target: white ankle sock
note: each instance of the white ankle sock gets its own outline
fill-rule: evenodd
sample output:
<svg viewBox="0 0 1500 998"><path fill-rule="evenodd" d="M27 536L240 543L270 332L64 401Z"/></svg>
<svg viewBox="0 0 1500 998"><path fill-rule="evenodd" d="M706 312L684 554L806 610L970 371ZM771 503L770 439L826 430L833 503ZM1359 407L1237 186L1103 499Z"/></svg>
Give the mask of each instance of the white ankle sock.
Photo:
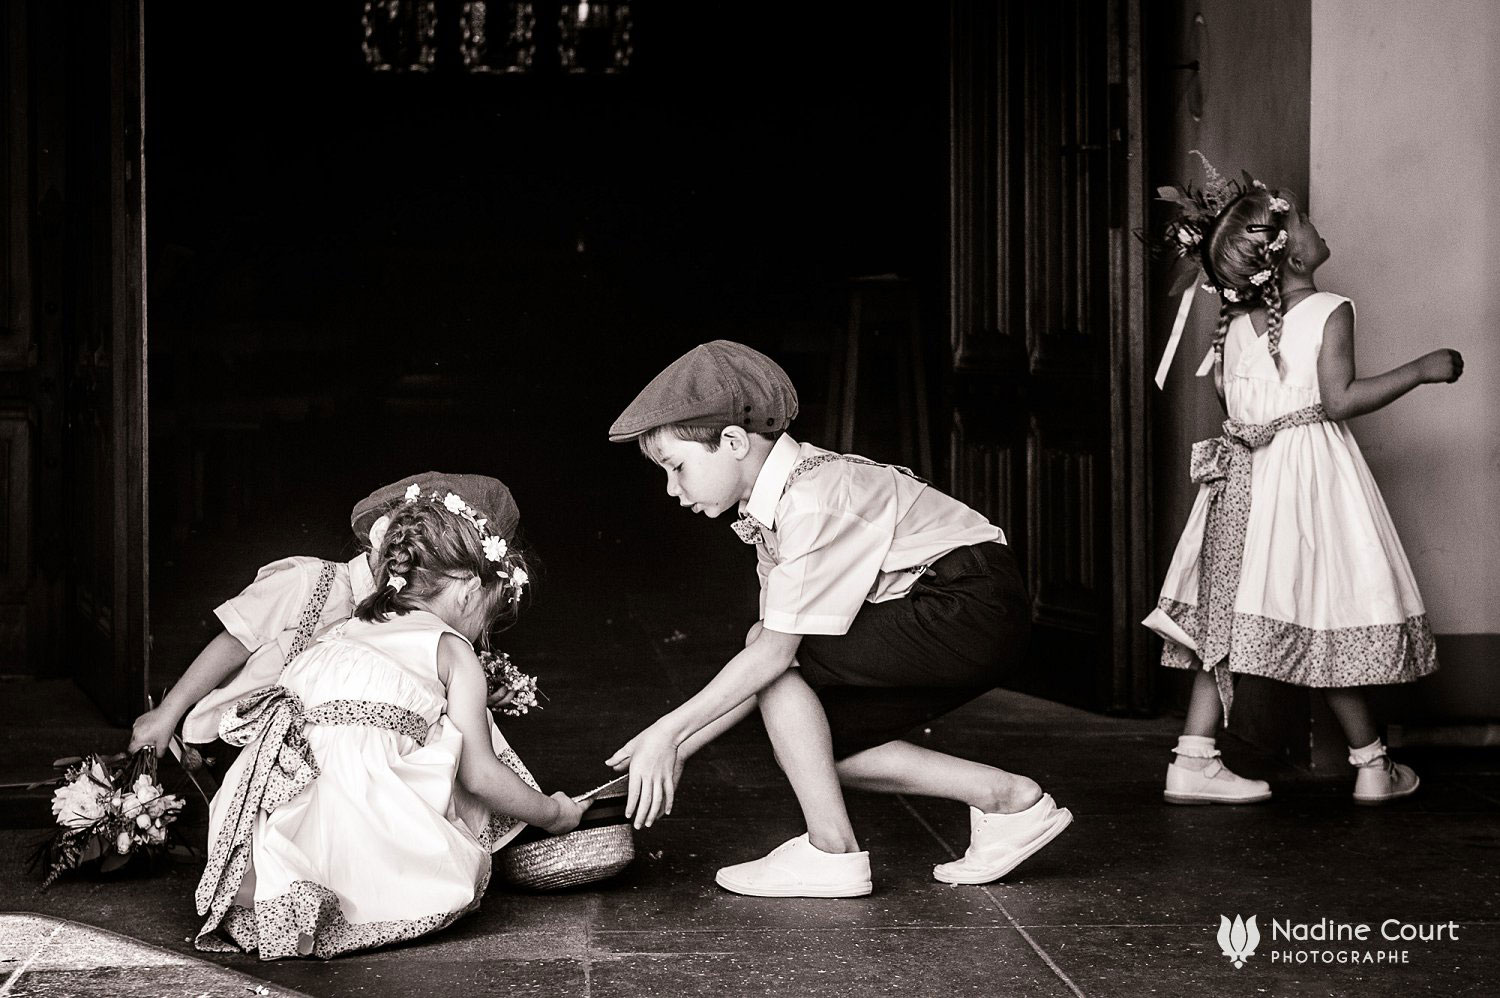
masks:
<svg viewBox="0 0 1500 998"><path fill-rule="evenodd" d="M1375 764L1384 760L1387 754L1382 738L1378 738L1367 746L1357 748L1349 745L1349 764L1361 768Z"/></svg>
<svg viewBox="0 0 1500 998"><path fill-rule="evenodd" d="M1201 770L1207 767L1210 761L1220 755L1215 747L1216 739L1212 737L1183 735L1179 737L1174 753L1177 765L1190 770Z"/></svg>

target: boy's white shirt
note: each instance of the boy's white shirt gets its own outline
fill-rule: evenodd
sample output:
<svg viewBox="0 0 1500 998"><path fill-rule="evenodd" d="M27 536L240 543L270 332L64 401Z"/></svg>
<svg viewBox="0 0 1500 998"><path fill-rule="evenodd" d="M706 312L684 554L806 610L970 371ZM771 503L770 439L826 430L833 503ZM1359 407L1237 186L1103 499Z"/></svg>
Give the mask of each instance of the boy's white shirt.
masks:
<svg viewBox="0 0 1500 998"><path fill-rule="evenodd" d="M183 738L192 743L212 742L217 736L219 720L225 709L242 697L276 683L284 666L303 608L314 590L324 560L301 556L282 559L262 567L251 585L213 611L225 630L251 652L244 666L201 700L183 720ZM347 563L336 563L333 583L317 627L317 632L350 617L354 607L374 590L374 581L365 555L361 553Z"/></svg>
<svg viewBox="0 0 1500 998"><path fill-rule="evenodd" d="M767 628L789 634L845 634L864 602L880 602L905 596L921 573L916 570L960 547L1005 539L1002 531L965 504L887 465L830 460L788 484L792 471L804 459L832 453L782 435L768 454L740 511L753 517L763 526L763 541L756 545L761 617Z"/></svg>

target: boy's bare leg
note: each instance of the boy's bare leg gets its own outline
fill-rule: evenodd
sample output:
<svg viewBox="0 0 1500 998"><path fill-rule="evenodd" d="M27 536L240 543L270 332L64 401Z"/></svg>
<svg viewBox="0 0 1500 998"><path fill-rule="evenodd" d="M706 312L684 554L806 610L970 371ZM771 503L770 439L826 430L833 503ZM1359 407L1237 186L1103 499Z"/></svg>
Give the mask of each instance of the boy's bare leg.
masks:
<svg viewBox="0 0 1500 998"><path fill-rule="evenodd" d="M1042 798L1042 790L1034 780L993 767L948 755L899 740L874 747L838 762L836 768L841 782L848 787L886 793L900 793L949 799L965 803L986 813L1016 813L1029 808Z"/></svg>
<svg viewBox="0 0 1500 998"><path fill-rule="evenodd" d="M794 667L784 673L759 693L760 710L778 760L786 774L803 812L811 844L824 852L835 853L860 852L845 806L834 761L829 726L820 700Z"/></svg>

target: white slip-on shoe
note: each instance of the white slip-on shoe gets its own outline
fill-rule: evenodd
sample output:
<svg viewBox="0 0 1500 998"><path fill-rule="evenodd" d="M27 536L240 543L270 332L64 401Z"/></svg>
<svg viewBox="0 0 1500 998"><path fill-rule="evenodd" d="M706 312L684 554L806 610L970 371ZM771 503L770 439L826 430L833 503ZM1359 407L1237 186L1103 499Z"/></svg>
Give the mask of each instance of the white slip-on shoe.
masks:
<svg viewBox="0 0 1500 998"><path fill-rule="evenodd" d="M1243 778L1232 772L1216 758L1212 758L1203 769L1196 770L1173 763L1169 764L1163 796L1168 803L1181 804L1247 804L1268 801L1272 795L1269 785L1266 781Z"/></svg>
<svg viewBox="0 0 1500 998"><path fill-rule="evenodd" d="M1043 794L1042 798L1027 810L1013 814L988 814L970 806L971 839L963 858L934 866L934 879L950 884L973 885L988 883L1004 876L1051 841L1071 823L1073 816L1067 808L1058 808L1049 794Z"/></svg>
<svg viewBox="0 0 1500 998"><path fill-rule="evenodd" d="M865 896L873 892L868 851L844 854L824 852L811 844L806 833L782 844L761 859L723 868L717 872L716 881L720 887L738 894L761 897L799 897L832 898Z"/></svg>
<svg viewBox="0 0 1500 998"><path fill-rule="evenodd" d="M1410 767L1392 761L1383 754L1375 761L1358 767L1353 795L1356 804L1377 805L1408 796L1414 793L1420 785L1420 779Z"/></svg>

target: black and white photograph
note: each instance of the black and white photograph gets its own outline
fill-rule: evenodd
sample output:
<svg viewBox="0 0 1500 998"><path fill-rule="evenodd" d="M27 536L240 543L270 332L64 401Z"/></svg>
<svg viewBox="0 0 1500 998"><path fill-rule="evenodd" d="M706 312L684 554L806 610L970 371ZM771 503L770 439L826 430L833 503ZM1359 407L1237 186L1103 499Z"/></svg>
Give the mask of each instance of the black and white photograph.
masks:
<svg viewBox="0 0 1500 998"><path fill-rule="evenodd" d="M7 89L0 176L0 998L994 996L1029 998L1440 998L1500 995L1500 3L1489 0L944 0L898 3L647 0L310 0L252 5L164 0L0 0L0 72Z"/></svg>

